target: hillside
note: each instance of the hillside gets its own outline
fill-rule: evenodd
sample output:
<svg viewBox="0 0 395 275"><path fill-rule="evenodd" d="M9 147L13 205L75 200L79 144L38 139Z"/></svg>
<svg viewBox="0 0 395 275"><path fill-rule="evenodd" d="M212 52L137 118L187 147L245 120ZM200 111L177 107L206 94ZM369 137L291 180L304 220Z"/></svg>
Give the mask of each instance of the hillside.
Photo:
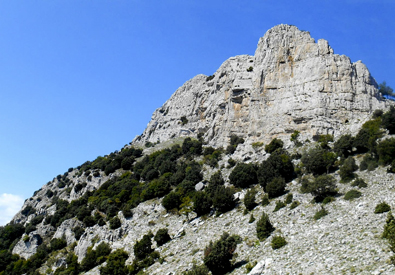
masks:
<svg viewBox="0 0 395 275"><path fill-rule="evenodd" d="M321 39L316 43L309 33L288 25L279 25L271 29L260 39L254 56L237 56L226 60L212 76L198 75L181 86L162 107L155 111L145 131L121 149L70 169L47 183L25 202L10 224L0 228L0 275L13 274L168 274L287 274L394 274L395 220L388 210L395 208L395 110L393 102L383 97L375 80L362 62L352 63L348 57L336 54L326 41Z"/></svg>

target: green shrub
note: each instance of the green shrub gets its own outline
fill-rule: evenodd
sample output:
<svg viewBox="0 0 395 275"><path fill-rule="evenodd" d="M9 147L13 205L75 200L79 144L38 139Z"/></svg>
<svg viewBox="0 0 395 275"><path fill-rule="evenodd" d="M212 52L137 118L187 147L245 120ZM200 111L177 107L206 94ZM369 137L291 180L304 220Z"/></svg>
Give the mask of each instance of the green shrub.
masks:
<svg viewBox="0 0 395 275"><path fill-rule="evenodd" d="M95 221L93 217L92 216L88 216L84 218L83 221L83 222L86 227L90 227L95 225L96 222Z"/></svg>
<svg viewBox="0 0 395 275"><path fill-rule="evenodd" d="M253 67L251 65L247 70L247 72L252 72L253 71Z"/></svg>
<svg viewBox="0 0 395 275"><path fill-rule="evenodd" d="M316 147L309 150L302 155L301 161L308 172L316 175L320 175L326 173L327 173L334 163L336 159L336 154L320 147Z"/></svg>
<svg viewBox="0 0 395 275"><path fill-rule="evenodd" d="M276 202L276 205L274 211L275 212L282 208L283 208L287 205L282 201L280 200Z"/></svg>
<svg viewBox="0 0 395 275"><path fill-rule="evenodd" d="M357 190L353 189L349 191L344 195L344 199L347 200L351 200L361 197L361 192L360 192Z"/></svg>
<svg viewBox="0 0 395 275"><path fill-rule="evenodd" d="M327 196L329 197L325 197L325 198L322 202L323 204L327 204L332 202L335 201L335 198L331 196Z"/></svg>
<svg viewBox="0 0 395 275"><path fill-rule="evenodd" d="M236 187L245 188L249 187L249 186L257 183L257 175L254 167L253 164L239 163L232 171L229 177L230 183Z"/></svg>
<svg viewBox="0 0 395 275"><path fill-rule="evenodd" d="M43 221L44 217L43 215L40 215L35 217L29 222L33 225L36 225L41 223Z"/></svg>
<svg viewBox="0 0 395 275"><path fill-rule="evenodd" d="M151 235L149 234L145 234L141 240L136 242L133 249L134 249L134 253L135 257L139 260L142 260L149 256L154 250L152 248Z"/></svg>
<svg viewBox="0 0 395 275"><path fill-rule="evenodd" d="M103 275L116 275L129 274L128 269L125 264L125 263L129 256L124 250L118 249L117 250L110 254L106 262L108 264L105 266L100 268L100 274Z"/></svg>
<svg viewBox="0 0 395 275"><path fill-rule="evenodd" d="M236 203L234 199L234 190L228 187L221 186L216 190L218 191L214 194L213 201L213 205L215 209L216 209L218 213L224 213L231 210L235 207Z"/></svg>
<svg viewBox="0 0 395 275"><path fill-rule="evenodd" d="M333 151L343 158L347 158L351 153L352 155L352 151L354 139L350 134L348 134L340 137L334 144L334 146Z"/></svg>
<svg viewBox="0 0 395 275"><path fill-rule="evenodd" d="M388 95L392 96L394 95L393 93L393 89L389 86L387 86L385 81L384 81L380 84L379 85L379 92L383 95Z"/></svg>
<svg viewBox="0 0 395 275"><path fill-rule="evenodd" d="M358 168L358 167L355 162L354 157L353 159L350 155L344 162L342 166L340 168L339 174L341 178L341 182L348 182L355 178L356 175L354 173Z"/></svg>
<svg viewBox="0 0 395 275"><path fill-rule="evenodd" d="M121 223L120 219L117 217L112 217L114 218L110 219L109 223L110 227L110 229L116 229L120 227L121 227L122 224Z"/></svg>
<svg viewBox="0 0 395 275"><path fill-rule="evenodd" d="M72 230L77 241L79 240L84 233L85 231L81 226L77 226L72 229Z"/></svg>
<svg viewBox="0 0 395 275"><path fill-rule="evenodd" d="M67 243L65 239L61 238L55 238L50 241L50 249L51 251L55 251L65 248L67 245Z"/></svg>
<svg viewBox="0 0 395 275"><path fill-rule="evenodd" d="M161 246L171 240L171 238L169 234L168 233L168 229L166 228L161 228L163 229L159 229L155 235L154 240L158 244L156 245Z"/></svg>
<svg viewBox="0 0 395 275"><path fill-rule="evenodd" d="M257 265L257 261L253 261L255 262L248 262L245 267L246 268L246 272L248 273Z"/></svg>
<svg viewBox="0 0 395 275"><path fill-rule="evenodd" d="M314 218L313 216L314 220L318 220L327 215L328 215L328 211L323 207L321 207L321 209L315 213Z"/></svg>
<svg viewBox="0 0 395 275"><path fill-rule="evenodd" d="M262 206L266 206L270 204L269 196L266 194L265 194L262 199L262 203L261 201Z"/></svg>
<svg viewBox="0 0 395 275"><path fill-rule="evenodd" d="M204 260L203 258L204 263L213 274L224 274L231 269L231 260L238 243L240 242L240 237L235 235L230 236L228 233L224 232L220 239L214 243L210 242L210 244L205 248L204 253Z"/></svg>
<svg viewBox="0 0 395 275"><path fill-rule="evenodd" d="M351 185L353 187L366 188L367 186L366 182L362 179L360 178L358 178L354 180Z"/></svg>
<svg viewBox="0 0 395 275"><path fill-rule="evenodd" d="M21 214L25 216L30 216L28 215L34 214L36 213L36 209L33 207L29 205L25 207L21 212Z"/></svg>
<svg viewBox="0 0 395 275"><path fill-rule="evenodd" d="M275 229L272 225L270 221L269 216L265 213L264 212L259 220L258 220L256 229L257 233L257 236L259 240L263 241L270 236L270 235Z"/></svg>
<svg viewBox="0 0 395 275"><path fill-rule="evenodd" d="M265 146L265 151L270 154L272 153L278 149L282 149L284 144L282 140L275 138L269 143L269 144Z"/></svg>
<svg viewBox="0 0 395 275"><path fill-rule="evenodd" d="M207 82L212 80L213 78L214 80L215 75L210 75L212 76L207 76L206 79Z"/></svg>
<svg viewBox="0 0 395 275"><path fill-rule="evenodd" d="M285 201L286 204L288 204L292 203L293 198L293 194L292 193L288 193L290 194L287 194Z"/></svg>
<svg viewBox="0 0 395 275"><path fill-rule="evenodd" d="M181 204L181 199L178 193L174 192L171 192L163 198L162 203L163 207L167 210L178 209L180 204Z"/></svg>
<svg viewBox="0 0 395 275"><path fill-rule="evenodd" d="M386 139L380 142L377 147L377 151L379 158L379 163L383 165L388 165L392 163L395 159L395 138L388 138L390 139Z"/></svg>
<svg viewBox="0 0 395 275"><path fill-rule="evenodd" d="M297 205L298 207L300 203L297 201L293 201L290 206L290 209L293 209L297 207Z"/></svg>
<svg viewBox="0 0 395 275"><path fill-rule="evenodd" d="M181 124L184 125L188 123L188 118L187 120L186 116L183 116L179 119L181 120Z"/></svg>
<svg viewBox="0 0 395 275"><path fill-rule="evenodd" d="M294 143L296 147L299 147L303 144L298 140L300 133L300 132L296 130L291 134L290 140L292 140L290 141Z"/></svg>
<svg viewBox="0 0 395 275"><path fill-rule="evenodd" d="M253 189L249 189L246 194L244 198L244 204L247 210L252 211L250 210L254 209L257 204L255 200L256 191Z"/></svg>
<svg viewBox="0 0 395 275"><path fill-rule="evenodd" d="M274 249L275 250L280 248L286 245L287 243L284 237L280 236L275 236L272 238L271 245L272 249Z"/></svg>
<svg viewBox="0 0 395 275"><path fill-rule="evenodd" d="M36 230L37 229L36 226L29 223L26 227L25 229L25 233L28 234Z"/></svg>
<svg viewBox="0 0 395 275"><path fill-rule="evenodd" d="M255 216L254 218L253 214L250 215L249 223L253 223L255 220Z"/></svg>
<svg viewBox="0 0 395 275"><path fill-rule="evenodd" d="M210 213L212 202L210 198L206 192L204 191L202 192L196 192L193 198L194 211L196 212L197 216L201 216Z"/></svg>
<svg viewBox="0 0 395 275"><path fill-rule="evenodd" d="M230 145L227 146L226 151L227 154L233 154L235 151L238 145L238 144L242 144L244 143L244 139L235 135L231 135L230 140Z"/></svg>
<svg viewBox="0 0 395 275"><path fill-rule="evenodd" d="M236 161L231 158L228 159L229 168L234 167L236 165Z"/></svg>
<svg viewBox="0 0 395 275"><path fill-rule="evenodd" d="M204 265L200 265L198 266L194 264L193 265L192 269L183 273L183 275L209 275L209 271L207 267Z"/></svg>
<svg viewBox="0 0 395 275"><path fill-rule="evenodd" d="M330 175L322 175L317 177L312 181L305 181L307 182L305 188L308 192L315 196L316 200L317 201L321 201L326 197L331 195L336 194L336 186L334 177Z"/></svg>
<svg viewBox="0 0 395 275"><path fill-rule="evenodd" d="M280 196L285 193L285 189L286 185L285 180L281 177L277 177L273 179L272 180L272 181L267 184L265 188L265 192L268 194L269 198L274 198Z"/></svg>
<svg viewBox="0 0 395 275"><path fill-rule="evenodd" d="M257 171L258 175L258 181L261 186L265 189L267 184L271 182L274 178L281 177L285 179L285 182L288 182L294 178L294 167L292 163L292 160L288 153L282 149L278 149L272 153L267 160L263 161L259 167Z"/></svg>
<svg viewBox="0 0 395 275"><path fill-rule="evenodd" d="M393 106L391 106L389 111L386 112L382 117L382 126L390 132L388 133L392 135L395 134L395 107Z"/></svg>
<svg viewBox="0 0 395 275"><path fill-rule="evenodd" d="M376 205L374 213L377 214L378 214L391 211L391 207L385 202L381 202L383 203L380 203Z"/></svg>
<svg viewBox="0 0 395 275"><path fill-rule="evenodd" d="M373 152L374 152L377 144L376 145L376 140L381 137L382 137L383 133L381 129L380 128L381 124L381 120L380 118L376 118L376 119L365 122L362 126L362 127L356 136L353 143L353 147L356 147L358 153L363 153L368 151Z"/></svg>

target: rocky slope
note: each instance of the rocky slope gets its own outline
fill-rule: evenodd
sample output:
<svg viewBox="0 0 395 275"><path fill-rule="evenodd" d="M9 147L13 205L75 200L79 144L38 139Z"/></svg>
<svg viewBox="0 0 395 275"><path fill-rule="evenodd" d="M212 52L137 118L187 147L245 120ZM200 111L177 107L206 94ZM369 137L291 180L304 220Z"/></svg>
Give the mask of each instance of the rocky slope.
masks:
<svg viewBox="0 0 395 275"><path fill-rule="evenodd" d="M296 26L278 25L271 29L260 39L254 56L244 55L233 57L225 61L211 77L199 75L188 81L176 91L164 105L155 111L144 133L133 140L135 144L162 142L178 136L188 136L195 137L199 134L204 134L204 138L213 146L227 146L230 135L235 134L245 137L249 144L259 141L268 142L274 137L279 137L289 141L289 134L297 130L303 133L304 139L320 134L331 134L336 137L347 132L354 133L375 109L386 109L386 104L378 92L376 83L364 64L359 61L353 64L347 56L335 54L326 40L321 39L316 42L308 32L300 31Z"/></svg>
<svg viewBox="0 0 395 275"><path fill-rule="evenodd" d="M121 247L129 254L128 265L135 259L134 244L150 231L155 232L162 228L168 228L172 240L162 246L152 245L162 258L145 270L146 274L181 274L192 267L194 262L201 265L205 246L218 239L224 231L239 235L242 240L235 252L235 267L231 274L245 274L247 263L257 263L251 274L392 274L395 270L389 259L393 254L388 247L387 241L381 237L387 214L374 214L375 205L385 200L394 209L394 174L388 173L385 166L371 171L357 171L358 175L367 182L368 187L361 189L362 197L349 201L342 196L352 187L348 184L340 184L338 171L334 173L339 194L334 201L325 206L330 214L315 221L313 216L321 206L313 202L312 194L301 194L299 178L287 183L286 188L300 204L292 210L289 205L274 212L276 202L285 200L286 194L270 201L269 205L260 204L265 194L262 186L254 185L259 205L246 216L242 200L247 190L237 189L238 204L234 209L218 216L214 213L198 218L193 211L189 216L168 211L162 206L163 197L147 200L132 209L133 216L125 218L122 210L115 214L121 221L120 227L111 230L109 220L89 226L76 217L66 219L55 227L45 219L55 215L60 208L59 200L73 202L99 189L105 183L132 173L133 167L125 170L123 166L110 171L94 167L94 162L85 164L53 179L27 200L21 210L13 219L13 223L36 226L15 241L12 252L28 260L36 254L40 244L63 238L67 246L52 253L38 271L42 274L53 274L60 267L68 267L67 255L74 252L80 264L91 249L95 249L102 243L108 243L113 251ZM318 135L332 134L335 138L348 133L356 135L364 122L378 109L387 110L391 103L383 99L378 91L376 82L361 62L352 63L348 57L334 54L327 41L321 39L316 43L309 33L288 25L280 25L271 29L260 39L254 56L236 56L225 61L213 76L198 75L180 87L162 107L155 111L144 133L133 140L132 145L138 147L148 142L159 143L152 148L145 148L143 153L147 155L177 143L182 143L185 137L202 137L206 146L226 147L232 134L245 139L232 154L224 154L216 167L207 164L203 156L194 157L202 166L203 182L208 181L213 173L220 170L229 186L229 175L233 168L228 165L231 158L237 161L260 162L268 157L262 145L256 146L257 142L267 143L274 138L281 138L290 154L303 153L317 144L308 142ZM249 222L251 213L258 219L263 212L267 213L276 229L266 241L259 241L256 232L257 221ZM273 250L270 245L272 238L279 235L284 236L288 244L279 250ZM296 131L300 132L301 147L295 147L289 137ZM123 151L113 153L102 158L113 162ZM99 265L84 274L100 274ZM91 195L85 204L91 204L96 198ZM147 186L149 180L140 180L140 186ZM77 237L75 228L82 228L83 232ZM357 164L362 160L363 155L356 155ZM96 208L88 216L94 216L99 212ZM189 160L183 157L178 160L179 164ZM300 161L295 159L295 168Z"/></svg>

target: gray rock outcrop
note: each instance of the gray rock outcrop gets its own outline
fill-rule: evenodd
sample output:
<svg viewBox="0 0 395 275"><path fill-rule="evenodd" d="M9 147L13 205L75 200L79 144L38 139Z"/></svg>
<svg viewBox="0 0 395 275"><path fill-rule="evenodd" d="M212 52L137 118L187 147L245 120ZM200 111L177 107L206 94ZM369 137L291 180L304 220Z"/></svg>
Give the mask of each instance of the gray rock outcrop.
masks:
<svg viewBox="0 0 395 275"><path fill-rule="evenodd" d="M134 144L143 144L147 141L154 142L162 142L178 136L188 136L195 137L199 134L203 134L206 141L215 146L228 146L230 134L242 135L247 141L247 145L258 141L267 142L276 136L289 142L289 135L296 130L301 131L301 138L306 139L318 134L332 134L336 136L346 133L354 133L375 109L385 109L388 104L382 98L377 89L377 84L364 64L360 61L352 63L347 56L335 54L326 40L321 39L316 43L309 33L289 25L278 25L271 29L260 39L254 56L242 55L230 58L223 63L213 76L198 75L179 88L164 105L153 113L152 118L143 134L134 139Z"/></svg>

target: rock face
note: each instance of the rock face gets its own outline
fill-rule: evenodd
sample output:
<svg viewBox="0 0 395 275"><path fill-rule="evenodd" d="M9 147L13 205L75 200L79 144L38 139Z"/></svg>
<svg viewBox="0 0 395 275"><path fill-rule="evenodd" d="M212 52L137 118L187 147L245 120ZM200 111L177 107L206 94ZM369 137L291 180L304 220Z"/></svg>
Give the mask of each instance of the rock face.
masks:
<svg viewBox="0 0 395 275"><path fill-rule="evenodd" d="M178 136L187 136L196 137L200 132L211 146L227 146L231 134L243 136L249 144L260 141L266 142L276 137L289 141L289 134L297 130L302 133L301 137L306 139L318 134L332 134L336 136L346 133L354 133L375 109L385 109L388 105L382 98L377 89L377 84L364 64L360 62L352 63L347 56L335 54L326 40L321 39L316 43L309 33L288 25L278 25L270 30L260 39L254 56L244 55L233 57L224 62L213 76L198 75L179 88L163 106L155 111L146 129L142 135L135 138L134 144L143 144L148 141L153 142L162 142Z"/></svg>

